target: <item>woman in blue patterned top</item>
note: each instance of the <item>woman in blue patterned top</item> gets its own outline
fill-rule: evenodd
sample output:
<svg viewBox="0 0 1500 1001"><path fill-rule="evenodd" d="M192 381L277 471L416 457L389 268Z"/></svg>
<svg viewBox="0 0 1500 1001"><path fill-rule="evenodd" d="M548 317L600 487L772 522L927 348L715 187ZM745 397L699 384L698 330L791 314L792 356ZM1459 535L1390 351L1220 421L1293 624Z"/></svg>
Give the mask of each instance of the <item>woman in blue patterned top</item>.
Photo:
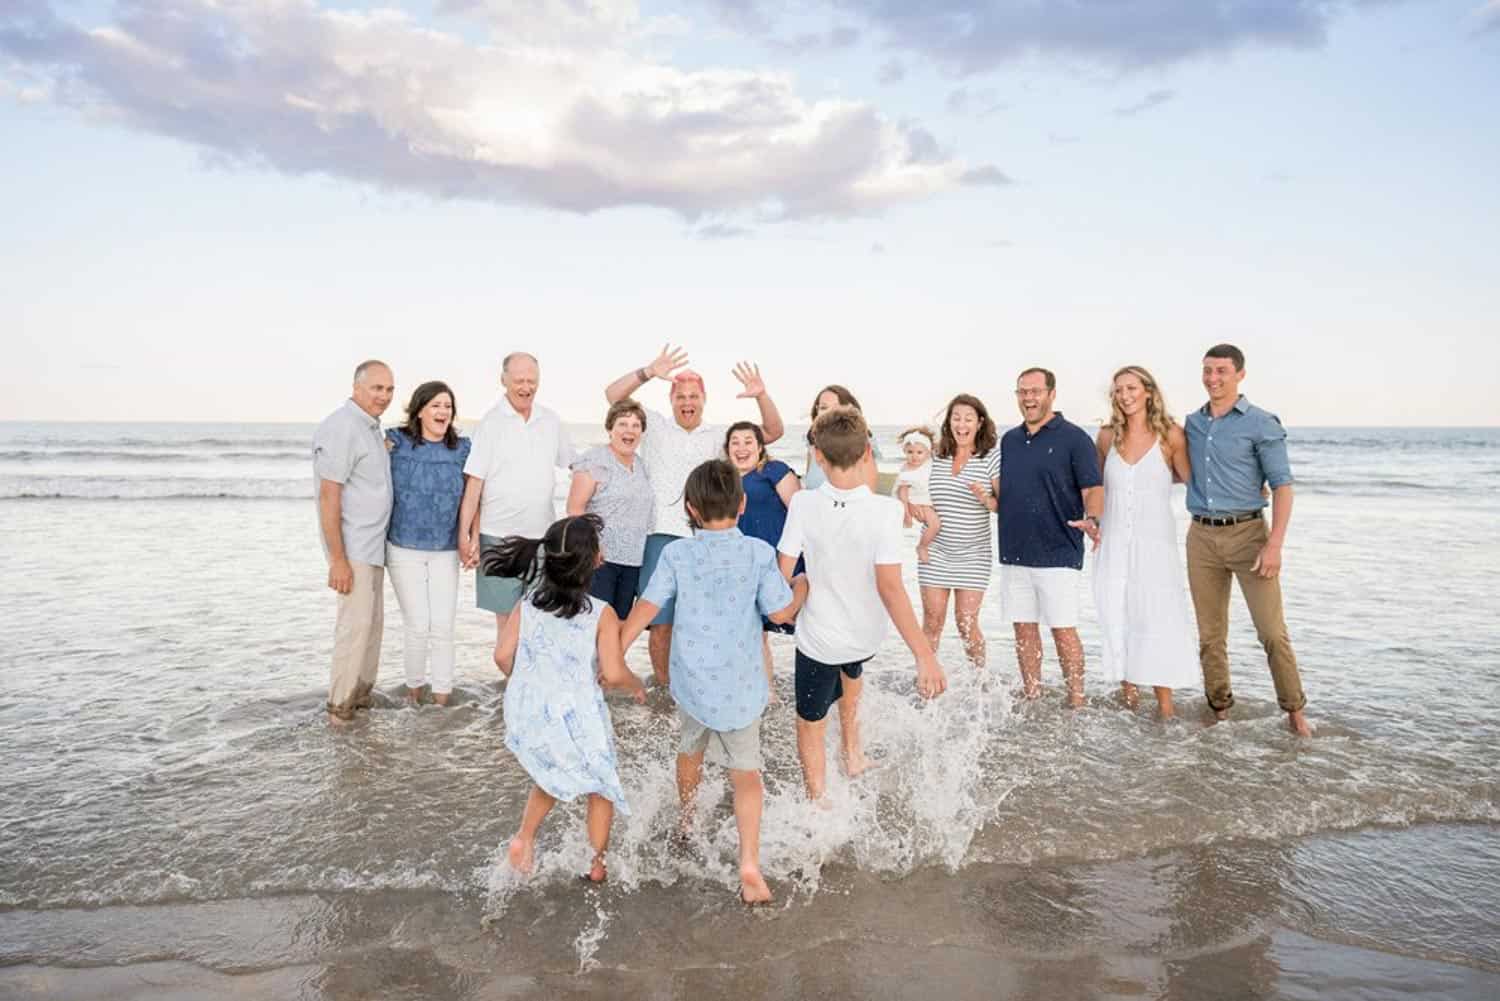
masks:
<svg viewBox="0 0 1500 1001"><path fill-rule="evenodd" d="M388 533L386 565L401 609L404 628L404 658L407 699L414 704L420 702L423 688L430 684L432 700L446 706L453 688L454 638L459 572L457 533L459 506L464 488L463 470L472 442L455 431L456 407L452 390L442 381L429 381L417 387L406 408L406 424L386 432L390 454L393 506Z"/></svg>
<svg viewBox="0 0 1500 1001"><path fill-rule="evenodd" d="M743 535L765 541L774 549L779 543L792 497L802 488L800 480L786 463L768 457L763 434L759 425L747 420L732 424L726 433L725 452L729 461L740 474L746 503L736 525ZM763 635L762 650L768 681L773 678L773 665L768 639ZM795 625L788 623L779 625L763 617L764 632L792 633ZM803 572L800 561L795 573Z"/></svg>

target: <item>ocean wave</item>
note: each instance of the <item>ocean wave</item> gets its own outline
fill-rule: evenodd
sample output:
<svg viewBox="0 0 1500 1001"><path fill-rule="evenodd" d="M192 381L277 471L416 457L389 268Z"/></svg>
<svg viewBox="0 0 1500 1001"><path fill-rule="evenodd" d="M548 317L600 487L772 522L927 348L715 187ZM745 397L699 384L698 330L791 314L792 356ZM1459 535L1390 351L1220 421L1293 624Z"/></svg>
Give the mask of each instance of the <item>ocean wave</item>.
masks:
<svg viewBox="0 0 1500 1001"><path fill-rule="evenodd" d="M277 479L169 477L62 477L0 477L0 500L38 500L82 499L86 500L251 499L311 499L313 495L311 477Z"/></svg>
<svg viewBox="0 0 1500 1001"><path fill-rule="evenodd" d="M89 462L100 461L153 463L157 462L180 463L202 463L220 461L265 461L308 460L311 454L309 449L214 451L148 451L117 449L60 449L24 449L0 451L0 462Z"/></svg>

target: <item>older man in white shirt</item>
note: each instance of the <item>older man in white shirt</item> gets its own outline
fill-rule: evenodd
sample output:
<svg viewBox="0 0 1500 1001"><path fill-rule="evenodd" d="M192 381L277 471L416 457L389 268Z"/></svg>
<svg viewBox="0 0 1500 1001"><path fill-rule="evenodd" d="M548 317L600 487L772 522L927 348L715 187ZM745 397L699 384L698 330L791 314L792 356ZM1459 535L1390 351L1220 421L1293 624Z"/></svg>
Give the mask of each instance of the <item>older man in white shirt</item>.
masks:
<svg viewBox="0 0 1500 1001"><path fill-rule="evenodd" d="M501 381L504 393L473 432L471 452L464 468L466 483L459 516L459 543L461 559L468 568L477 566L481 549L511 535L541 539L555 519L556 468L568 469L575 455L572 444L556 412L534 403L539 384L539 364L533 355L515 351L503 359ZM479 575L476 580L476 605L497 614L497 624L503 622L523 593L520 579Z"/></svg>
<svg viewBox="0 0 1500 1001"><path fill-rule="evenodd" d="M669 381L672 419L648 409L649 418L639 450L657 499L655 531L648 537L638 585L638 594L644 594L663 548L672 541L692 534L683 506L683 490L688 474L704 460L724 458L726 427L702 423L707 393L700 375L685 369L689 358L684 350L666 345L654 361L616 379L604 391L611 406L654 379ZM737 398L753 398L759 407L763 437L768 445L784 435L784 423L762 380L757 366L743 361L734 367L734 375L743 387ZM669 679L669 662L674 606L670 601L649 625L649 652L657 684L665 686Z"/></svg>

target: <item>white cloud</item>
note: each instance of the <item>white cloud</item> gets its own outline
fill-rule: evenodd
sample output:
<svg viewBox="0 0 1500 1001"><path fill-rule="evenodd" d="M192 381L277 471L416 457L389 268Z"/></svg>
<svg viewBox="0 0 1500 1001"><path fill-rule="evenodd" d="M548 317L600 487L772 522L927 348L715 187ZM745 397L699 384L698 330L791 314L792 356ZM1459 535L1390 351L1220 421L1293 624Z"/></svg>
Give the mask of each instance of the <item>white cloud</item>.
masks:
<svg viewBox="0 0 1500 1001"><path fill-rule="evenodd" d="M712 68L687 71L645 56L633 42L655 30L631 0L442 0L444 11L483 18L494 33L482 44L391 10L352 12L304 0L161 0L120 4L110 23L88 28L60 18L46 2L11 0L0 8L0 56L51 85L55 100L132 128L189 141L220 158L296 174L315 172L439 196L527 203L583 212L624 205L658 205L692 218L730 213L758 219L851 215L958 187L978 168L949 156L913 156L925 136L916 126L893 122L862 102L801 97L791 76L768 71Z"/></svg>

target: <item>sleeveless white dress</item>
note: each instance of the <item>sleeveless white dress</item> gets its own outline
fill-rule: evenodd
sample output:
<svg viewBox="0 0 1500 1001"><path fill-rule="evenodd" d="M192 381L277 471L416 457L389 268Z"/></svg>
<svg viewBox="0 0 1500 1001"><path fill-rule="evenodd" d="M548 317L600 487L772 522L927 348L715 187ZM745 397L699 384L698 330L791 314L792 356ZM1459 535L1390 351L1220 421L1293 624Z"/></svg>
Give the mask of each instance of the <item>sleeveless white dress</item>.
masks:
<svg viewBox="0 0 1500 1001"><path fill-rule="evenodd" d="M1133 466L1111 447L1104 466L1105 508L1101 523L1102 542L1094 564L1093 593L1103 638L1103 674L1112 681L1172 688L1196 687L1202 681L1171 500L1172 474L1156 442Z"/></svg>

